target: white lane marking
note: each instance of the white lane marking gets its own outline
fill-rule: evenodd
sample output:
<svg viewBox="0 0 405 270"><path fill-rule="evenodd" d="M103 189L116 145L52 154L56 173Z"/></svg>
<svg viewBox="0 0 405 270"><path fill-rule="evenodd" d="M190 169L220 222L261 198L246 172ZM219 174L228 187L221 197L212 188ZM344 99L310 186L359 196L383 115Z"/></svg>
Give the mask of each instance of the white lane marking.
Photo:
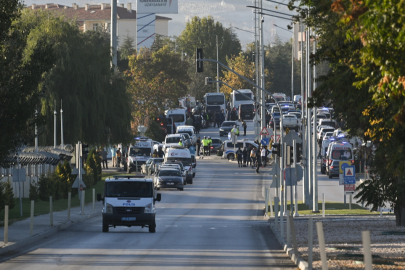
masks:
<svg viewBox="0 0 405 270"><path fill-rule="evenodd" d="M203 226L201 225L190 225L190 227L201 228Z"/></svg>
<svg viewBox="0 0 405 270"><path fill-rule="evenodd" d="M155 220L161 220L161 218L155 218Z"/></svg>
<svg viewBox="0 0 405 270"><path fill-rule="evenodd" d="M165 227L179 227L176 225L165 225Z"/></svg>
<svg viewBox="0 0 405 270"><path fill-rule="evenodd" d="M215 230L217 228L213 227L209 229Z"/></svg>
<svg viewBox="0 0 405 270"><path fill-rule="evenodd" d="M248 228L252 226L250 226L238 226L241 228Z"/></svg>

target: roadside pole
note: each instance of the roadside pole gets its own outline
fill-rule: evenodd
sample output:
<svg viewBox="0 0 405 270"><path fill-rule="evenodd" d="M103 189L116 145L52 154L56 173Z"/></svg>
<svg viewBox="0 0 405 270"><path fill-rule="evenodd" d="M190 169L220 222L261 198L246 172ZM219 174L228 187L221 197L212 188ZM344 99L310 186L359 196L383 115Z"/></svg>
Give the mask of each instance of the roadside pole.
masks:
<svg viewBox="0 0 405 270"><path fill-rule="evenodd" d="M314 116L313 133L313 174L312 181L313 179L312 189L313 187L312 193L313 197L312 202L313 200L313 205L312 212L317 213L319 212L318 205L318 195L317 174L317 147L318 143L317 142L317 109L315 106L313 109Z"/></svg>

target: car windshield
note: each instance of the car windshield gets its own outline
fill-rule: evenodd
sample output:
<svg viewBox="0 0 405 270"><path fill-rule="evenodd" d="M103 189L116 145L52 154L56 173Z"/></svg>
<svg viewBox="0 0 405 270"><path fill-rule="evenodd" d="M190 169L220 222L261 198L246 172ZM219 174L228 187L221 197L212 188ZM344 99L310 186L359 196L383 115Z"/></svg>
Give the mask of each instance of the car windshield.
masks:
<svg viewBox="0 0 405 270"><path fill-rule="evenodd" d="M172 157L168 157L167 160L170 161L180 161L183 165L184 166L191 166L191 157L187 158Z"/></svg>
<svg viewBox="0 0 405 270"><path fill-rule="evenodd" d="M219 139L212 139L212 143L215 144L220 144L223 142Z"/></svg>
<svg viewBox="0 0 405 270"><path fill-rule="evenodd" d="M106 197L123 197L127 198L140 197L153 197L153 192L152 183L148 182L142 182L122 181L116 181L112 182L106 182Z"/></svg>
<svg viewBox="0 0 405 270"><path fill-rule="evenodd" d="M280 113L278 112L274 112L273 115L275 117L280 117Z"/></svg>
<svg viewBox="0 0 405 270"><path fill-rule="evenodd" d="M246 100L250 100L252 95L251 93L243 93L243 95L238 93L235 93L235 100L238 101Z"/></svg>
<svg viewBox="0 0 405 270"><path fill-rule="evenodd" d="M181 175L179 171L171 170L162 170L159 172L159 176L168 176L177 177L181 177Z"/></svg>
<svg viewBox="0 0 405 270"><path fill-rule="evenodd" d="M207 101L207 104L210 105L220 105L225 104L225 100L223 95L216 95L218 96L212 95L214 96L208 96L206 97Z"/></svg>
<svg viewBox="0 0 405 270"><path fill-rule="evenodd" d="M179 134L183 134L186 139L189 139L190 137L188 133L181 131L183 132L178 132Z"/></svg>
<svg viewBox="0 0 405 270"><path fill-rule="evenodd" d="M149 148L130 148L130 152L129 155L132 156L151 156L151 149Z"/></svg>
<svg viewBox="0 0 405 270"><path fill-rule="evenodd" d="M351 149L346 149L344 150L333 150L332 153L332 159L338 159L336 160L346 159L350 159L352 158L352 154Z"/></svg>
<svg viewBox="0 0 405 270"><path fill-rule="evenodd" d="M177 137L170 137L166 138L166 143L177 143L179 142L181 137L179 136L175 136Z"/></svg>
<svg viewBox="0 0 405 270"><path fill-rule="evenodd" d="M223 127L228 126L232 126L237 124L234 122L223 122L221 126Z"/></svg>
<svg viewBox="0 0 405 270"><path fill-rule="evenodd" d="M166 117L170 117L172 118L174 122L183 122L185 121L184 114L171 114Z"/></svg>
<svg viewBox="0 0 405 270"><path fill-rule="evenodd" d="M193 134L191 130L180 130L176 133L184 134L188 134L190 136L194 135Z"/></svg>
<svg viewBox="0 0 405 270"><path fill-rule="evenodd" d="M254 110L254 105L252 104L244 104L240 105L240 110L244 112L249 112Z"/></svg>

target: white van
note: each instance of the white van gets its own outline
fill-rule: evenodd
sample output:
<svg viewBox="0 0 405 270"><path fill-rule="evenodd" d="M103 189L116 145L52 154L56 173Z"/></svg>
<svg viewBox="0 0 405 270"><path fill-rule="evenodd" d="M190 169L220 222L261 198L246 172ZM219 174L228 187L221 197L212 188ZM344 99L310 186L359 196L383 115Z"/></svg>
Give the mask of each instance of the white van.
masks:
<svg viewBox="0 0 405 270"><path fill-rule="evenodd" d="M187 118L186 111L184 108L182 109L176 109L166 110L165 112L166 118L172 118L174 123L175 127L180 126L184 126L186 123Z"/></svg>
<svg viewBox="0 0 405 270"><path fill-rule="evenodd" d="M346 160L350 161L354 164L353 151L353 147L351 143L347 142L333 142L329 144L328 149L326 154L328 159L329 159L329 164L334 160Z"/></svg>
<svg viewBox="0 0 405 270"><path fill-rule="evenodd" d="M164 160L165 163L178 161L182 163L183 164L183 168L186 173L186 178L187 184L192 184L193 172L193 167L191 155L189 149L179 146L171 146L173 147L167 149L165 153Z"/></svg>
<svg viewBox="0 0 405 270"><path fill-rule="evenodd" d="M106 178L104 186L104 197L97 193L97 200L103 202L102 219L102 232L108 232L110 227L123 226L127 227L136 226L148 227L151 233L155 232L156 228L155 214L156 215L155 201L161 201L161 194L157 193L154 187L153 180L144 176L114 176L114 178Z"/></svg>
<svg viewBox="0 0 405 270"><path fill-rule="evenodd" d="M257 148L259 146L255 143L247 139L242 139L244 140L237 140L237 142L234 148L234 145L231 140L226 140L224 141L222 146L223 154L222 158L228 158L228 160L236 159L235 158L235 154L234 149L237 151L240 146L243 151L244 147L247 147L248 152L249 151L253 148Z"/></svg>
<svg viewBox="0 0 405 270"><path fill-rule="evenodd" d="M176 134L177 133L186 133L190 136L191 140L191 145L196 145L197 138L195 132L196 132L194 126L184 125L186 126L177 126Z"/></svg>

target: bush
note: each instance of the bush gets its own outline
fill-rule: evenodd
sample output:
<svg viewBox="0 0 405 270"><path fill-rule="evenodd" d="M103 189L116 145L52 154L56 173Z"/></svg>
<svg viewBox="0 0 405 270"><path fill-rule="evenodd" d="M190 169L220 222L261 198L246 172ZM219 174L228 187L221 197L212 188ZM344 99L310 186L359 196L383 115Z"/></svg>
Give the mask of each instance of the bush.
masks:
<svg viewBox="0 0 405 270"><path fill-rule="evenodd" d="M29 199L31 200L38 201L38 185L33 179L30 184L29 195Z"/></svg>
<svg viewBox="0 0 405 270"><path fill-rule="evenodd" d="M52 196L52 193L51 180L50 178L44 175L41 175L38 182L38 198L43 201L47 201L49 200L49 196Z"/></svg>
<svg viewBox="0 0 405 270"><path fill-rule="evenodd" d="M102 169L101 164L101 160L98 153L93 149L89 153L87 158L85 167L86 175L84 178L85 183L87 187L90 187L97 183L97 182L101 180ZM94 179L90 179L91 176Z"/></svg>
<svg viewBox="0 0 405 270"><path fill-rule="evenodd" d="M4 203L9 206L9 209L13 209L15 206L15 199L12 186L10 180L8 180L4 185Z"/></svg>
<svg viewBox="0 0 405 270"><path fill-rule="evenodd" d="M4 208L5 204L4 197L4 183L2 182L0 182L0 213Z"/></svg>

